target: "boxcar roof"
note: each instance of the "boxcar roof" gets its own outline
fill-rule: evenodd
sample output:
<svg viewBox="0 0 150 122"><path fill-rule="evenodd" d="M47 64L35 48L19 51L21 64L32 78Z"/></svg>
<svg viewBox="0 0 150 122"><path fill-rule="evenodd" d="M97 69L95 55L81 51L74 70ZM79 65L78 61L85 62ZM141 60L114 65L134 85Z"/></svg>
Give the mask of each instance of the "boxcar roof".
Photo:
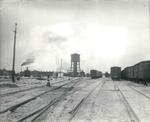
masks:
<svg viewBox="0 0 150 122"><path fill-rule="evenodd" d="M135 66L139 64L149 62L150 64L150 60L146 60L148 61L142 61L134 65Z"/></svg>
<svg viewBox="0 0 150 122"><path fill-rule="evenodd" d="M113 68L122 68L118 66L112 66L114 67L110 67Z"/></svg>

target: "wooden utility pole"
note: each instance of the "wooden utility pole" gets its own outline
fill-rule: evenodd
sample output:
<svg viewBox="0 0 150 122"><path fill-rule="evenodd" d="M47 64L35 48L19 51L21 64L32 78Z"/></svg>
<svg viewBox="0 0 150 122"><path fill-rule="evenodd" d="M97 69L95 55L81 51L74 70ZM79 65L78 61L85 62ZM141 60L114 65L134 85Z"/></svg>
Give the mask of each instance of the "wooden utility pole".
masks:
<svg viewBox="0 0 150 122"><path fill-rule="evenodd" d="M17 23L15 23L14 37L14 41L13 54L13 58L12 71L12 82L15 82L15 59L16 45L16 41L17 27Z"/></svg>
<svg viewBox="0 0 150 122"><path fill-rule="evenodd" d="M61 74L62 66L62 58L61 60L60 71L60 76L61 78Z"/></svg>

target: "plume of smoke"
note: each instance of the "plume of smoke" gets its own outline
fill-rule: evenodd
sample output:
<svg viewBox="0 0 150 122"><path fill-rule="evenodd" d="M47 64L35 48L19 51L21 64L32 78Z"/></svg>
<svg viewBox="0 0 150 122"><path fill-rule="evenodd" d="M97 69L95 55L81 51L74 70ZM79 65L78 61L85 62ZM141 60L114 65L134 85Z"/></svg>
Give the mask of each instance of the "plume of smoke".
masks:
<svg viewBox="0 0 150 122"><path fill-rule="evenodd" d="M25 62L24 62L20 65L22 66L28 65L34 63L35 57L32 57L27 59L26 58Z"/></svg>
<svg viewBox="0 0 150 122"><path fill-rule="evenodd" d="M59 35L53 32L49 31L48 31L43 34L43 38L49 43L56 43L65 42L67 39L65 36Z"/></svg>

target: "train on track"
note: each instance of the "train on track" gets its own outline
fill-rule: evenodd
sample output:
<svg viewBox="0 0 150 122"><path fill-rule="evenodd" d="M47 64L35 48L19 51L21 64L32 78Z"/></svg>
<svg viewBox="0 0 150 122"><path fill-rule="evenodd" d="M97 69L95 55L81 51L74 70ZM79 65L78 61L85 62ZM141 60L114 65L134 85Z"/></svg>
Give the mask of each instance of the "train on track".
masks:
<svg viewBox="0 0 150 122"><path fill-rule="evenodd" d="M136 64L132 66L124 68L121 73L122 80L123 79L134 81L138 83L142 83L144 84L148 82L150 82L150 60L148 61L143 61Z"/></svg>
<svg viewBox="0 0 150 122"><path fill-rule="evenodd" d="M111 67L111 78L114 80L120 80L121 76L121 67L115 66L113 67Z"/></svg>
<svg viewBox="0 0 150 122"><path fill-rule="evenodd" d="M90 75L92 79L101 78L102 76L102 72L97 70L90 70Z"/></svg>
<svg viewBox="0 0 150 122"><path fill-rule="evenodd" d="M105 74L105 77L110 77L110 74L107 72L105 72L104 76Z"/></svg>

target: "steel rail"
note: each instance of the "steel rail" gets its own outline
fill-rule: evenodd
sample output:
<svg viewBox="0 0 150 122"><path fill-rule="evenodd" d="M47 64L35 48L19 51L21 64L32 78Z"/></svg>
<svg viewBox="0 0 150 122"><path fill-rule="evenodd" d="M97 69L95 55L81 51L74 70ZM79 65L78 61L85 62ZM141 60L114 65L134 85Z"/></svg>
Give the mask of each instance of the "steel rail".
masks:
<svg viewBox="0 0 150 122"><path fill-rule="evenodd" d="M67 96L65 95L69 92L65 92L64 94L57 98L55 98L48 103L48 104L41 108L35 111L24 117L17 121L18 122L24 122L22 121L26 120L31 117L35 115L37 115L29 122L33 122L38 118L52 106L57 103L63 99L65 99L63 98ZM71 82L69 83L74 83L71 87L73 88L74 85L80 81L80 79L74 79L79 81L75 82ZM64 85L62 86L68 85L68 83ZM68 91L70 91L69 89Z"/></svg>
<svg viewBox="0 0 150 122"><path fill-rule="evenodd" d="M105 82L104 80L102 84L100 83L95 87L83 98L81 100L77 105L76 107L75 105L75 108L69 112L71 115L72 113L72 115L69 120L69 122L73 119L83 104L84 102L85 104L85 102L88 98L98 87L99 86L101 85L100 89L102 89L102 88L105 83Z"/></svg>
<svg viewBox="0 0 150 122"><path fill-rule="evenodd" d="M129 103L124 94L120 89L114 82L113 80L115 90L118 91L119 91L120 94L124 104L127 109L128 114L131 120L131 122L140 122L140 120L135 112Z"/></svg>
<svg viewBox="0 0 150 122"><path fill-rule="evenodd" d="M71 82L66 83L57 87L44 92L37 95L33 97L21 102L9 107L5 109L0 111L0 114L4 113L8 111L13 111L20 107L21 106L31 101L36 99L36 98L41 96L49 92L62 88L62 87L71 83L75 80L78 80L76 79L72 80L71 81ZM79 80L80 80L80 79L79 78Z"/></svg>

